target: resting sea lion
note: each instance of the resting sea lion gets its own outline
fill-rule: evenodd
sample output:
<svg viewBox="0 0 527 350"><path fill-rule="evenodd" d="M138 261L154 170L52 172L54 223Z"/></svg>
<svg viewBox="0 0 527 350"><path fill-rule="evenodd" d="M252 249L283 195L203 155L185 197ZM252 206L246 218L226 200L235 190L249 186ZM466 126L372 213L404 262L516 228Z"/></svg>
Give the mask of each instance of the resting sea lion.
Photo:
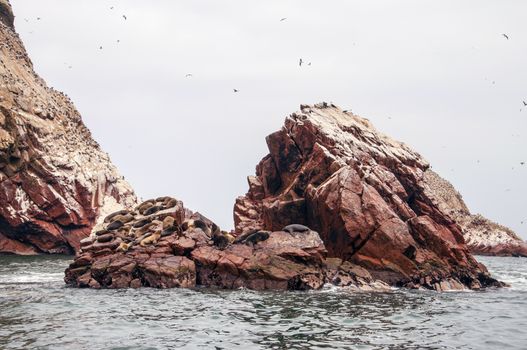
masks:
<svg viewBox="0 0 527 350"><path fill-rule="evenodd" d="M165 229L174 225L175 221L174 217L168 216L164 218L162 225L163 225L163 229Z"/></svg>
<svg viewBox="0 0 527 350"><path fill-rule="evenodd" d="M258 231L247 237L244 242L245 243L257 244L259 242L264 241L268 239L270 235L270 232L264 231Z"/></svg>
<svg viewBox="0 0 527 350"><path fill-rule="evenodd" d="M159 197L154 200L157 202L164 202L172 197L164 196L163 197Z"/></svg>
<svg viewBox="0 0 527 350"><path fill-rule="evenodd" d="M94 233L96 234L94 235L98 236L106 234L110 232L109 230L101 230Z"/></svg>
<svg viewBox="0 0 527 350"><path fill-rule="evenodd" d="M102 243L106 243L112 241L114 239L114 235L109 233L107 234L101 235L97 237L97 242Z"/></svg>
<svg viewBox="0 0 527 350"><path fill-rule="evenodd" d="M163 209L161 206L156 205L151 207L143 211L143 215L148 216L153 214Z"/></svg>
<svg viewBox="0 0 527 350"><path fill-rule="evenodd" d="M134 223L132 227L135 228L140 228L151 222L151 220L149 219L143 219L141 220L140 220Z"/></svg>
<svg viewBox="0 0 527 350"><path fill-rule="evenodd" d="M288 232L291 234L294 232L298 232L302 233L303 232L310 231L310 228L306 226L299 224L293 224L286 226L281 230L287 232Z"/></svg>
<svg viewBox="0 0 527 350"><path fill-rule="evenodd" d="M116 221L120 221L124 224L125 224L133 220L134 218L134 216L130 214L126 214L124 215L117 215L115 216L110 220L111 222Z"/></svg>
<svg viewBox="0 0 527 350"><path fill-rule="evenodd" d="M212 236L212 238L213 244L222 250L226 248L228 245L233 243L235 238L230 233L223 231L218 231L220 232L215 232Z"/></svg>
<svg viewBox="0 0 527 350"><path fill-rule="evenodd" d="M178 204L178 200L174 198L170 198L169 196L169 199L165 200L163 204L168 210L168 208L172 208L174 207Z"/></svg>
<svg viewBox="0 0 527 350"><path fill-rule="evenodd" d="M155 202L154 200L149 200L145 202L136 207L136 211L143 215L144 211L153 206L154 206Z"/></svg>
<svg viewBox="0 0 527 350"><path fill-rule="evenodd" d="M115 212L107 216L104 220L105 223L107 223L111 221L113 221L114 218L119 215L125 215L129 213L129 211L127 210L122 210Z"/></svg>
<svg viewBox="0 0 527 350"><path fill-rule="evenodd" d="M112 231L121 228L124 224L120 221L114 221L107 226L107 230Z"/></svg>
<svg viewBox="0 0 527 350"><path fill-rule="evenodd" d="M258 231L254 232L249 232L245 234L236 238L235 243L243 243L245 244L249 243L253 245L258 243L259 242L264 241L268 239L271 233L272 232L266 231Z"/></svg>
<svg viewBox="0 0 527 350"><path fill-rule="evenodd" d="M156 231L147 237L142 240L141 239L140 245L143 247L147 245L154 244L156 244L160 238L161 236L161 231L157 230L159 231Z"/></svg>
<svg viewBox="0 0 527 350"><path fill-rule="evenodd" d="M122 242L117 248L116 251L125 252L126 252L130 249L131 245L132 244Z"/></svg>
<svg viewBox="0 0 527 350"><path fill-rule="evenodd" d="M207 224L203 221L198 219L197 220L189 219L191 220L185 221L182 225L182 232L192 229L198 228L202 230L206 235L210 237L211 235L211 231Z"/></svg>

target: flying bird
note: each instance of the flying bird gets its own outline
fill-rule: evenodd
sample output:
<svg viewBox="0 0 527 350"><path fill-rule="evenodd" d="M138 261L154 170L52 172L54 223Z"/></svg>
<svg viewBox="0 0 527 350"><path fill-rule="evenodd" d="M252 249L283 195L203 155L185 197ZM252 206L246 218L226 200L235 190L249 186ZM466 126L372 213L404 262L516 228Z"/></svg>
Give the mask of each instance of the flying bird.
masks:
<svg viewBox="0 0 527 350"><path fill-rule="evenodd" d="M109 8L112 10L115 8L112 6Z"/></svg>
<svg viewBox="0 0 527 350"><path fill-rule="evenodd" d="M41 20L41 18L39 17L37 17L37 20Z"/></svg>
<svg viewBox="0 0 527 350"><path fill-rule="evenodd" d="M127 16L125 15L121 16L125 19L123 20L127 20Z"/></svg>
<svg viewBox="0 0 527 350"><path fill-rule="evenodd" d="M525 165L525 162L520 162L521 165Z"/></svg>
<svg viewBox="0 0 527 350"><path fill-rule="evenodd" d="M286 20L288 19L286 18L282 18L281 17L280 22L282 22Z"/></svg>
<svg viewBox="0 0 527 350"><path fill-rule="evenodd" d="M235 93L239 92L239 90L235 89L233 89L234 94Z"/></svg>
<svg viewBox="0 0 527 350"><path fill-rule="evenodd" d="M506 34L502 34L502 36L503 36L508 40L509 40L509 36Z"/></svg>
<svg viewBox="0 0 527 350"><path fill-rule="evenodd" d="M522 101L524 106L527 106L527 102L526 101Z"/></svg>
<svg viewBox="0 0 527 350"><path fill-rule="evenodd" d="M102 50L103 48L103 46L101 46L100 45L99 50Z"/></svg>
<svg viewBox="0 0 527 350"><path fill-rule="evenodd" d="M302 66L303 62L303 60L301 57L299 61L299 66Z"/></svg>
<svg viewBox="0 0 527 350"><path fill-rule="evenodd" d="M188 78L193 76L193 74L189 74L191 73L187 74L186 73L185 77Z"/></svg>

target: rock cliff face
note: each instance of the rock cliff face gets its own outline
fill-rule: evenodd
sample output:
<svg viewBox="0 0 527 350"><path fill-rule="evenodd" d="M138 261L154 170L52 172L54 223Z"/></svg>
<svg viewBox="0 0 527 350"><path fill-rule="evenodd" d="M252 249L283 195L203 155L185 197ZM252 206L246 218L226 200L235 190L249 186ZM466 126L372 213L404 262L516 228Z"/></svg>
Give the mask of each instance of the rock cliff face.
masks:
<svg viewBox="0 0 527 350"><path fill-rule="evenodd" d="M438 290L481 287L500 284L490 277L485 267L477 262L467 249L461 229L451 217L444 213L427 190L425 178L429 165L421 156L406 146L376 131L368 121L324 102L314 106L301 106L301 111L288 116L282 129L268 136L266 140L270 153L257 165L256 176L248 177L249 189L247 195L236 200L234 215L237 234L258 230L275 230L292 223L304 224L317 231L324 242L330 256L346 260L369 271L374 278L392 285L411 287L423 287Z"/></svg>
<svg viewBox="0 0 527 350"><path fill-rule="evenodd" d="M79 241L88 235L98 218L119 208L133 206L136 201L133 191L118 173L107 156L93 139L70 100L63 94L47 87L44 81L36 75L22 43L14 29L12 11L8 1L0 0L0 244L0 253L28 254L51 253L72 254L79 246Z"/></svg>
<svg viewBox="0 0 527 350"><path fill-rule="evenodd" d="M425 172L424 180L426 184L425 190L430 197L443 213L447 215L461 227L466 243L470 250L473 254L504 256L527 256L527 244L510 229L489 220L480 215L475 215L471 214L462 197L447 180L443 179L437 174L430 169Z"/></svg>

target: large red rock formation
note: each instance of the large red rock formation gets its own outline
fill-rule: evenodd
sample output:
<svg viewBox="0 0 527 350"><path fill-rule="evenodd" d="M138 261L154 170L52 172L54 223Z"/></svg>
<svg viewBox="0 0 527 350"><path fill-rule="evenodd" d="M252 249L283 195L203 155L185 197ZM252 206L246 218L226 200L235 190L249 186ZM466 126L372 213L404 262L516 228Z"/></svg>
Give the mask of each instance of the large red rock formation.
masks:
<svg viewBox="0 0 527 350"><path fill-rule="evenodd" d="M0 253L28 254L49 253L61 253L72 254L79 246L79 241L88 235L98 218L121 207L133 206L136 201L133 191L112 165L108 156L93 139L70 100L65 95L47 87L44 81L36 75L24 47L13 26L14 18L8 1L0 0Z"/></svg>
<svg viewBox="0 0 527 350"><path fill-rule="evenodd" d="M522 240L516 233L509 228L498 224L478 214L476 215L471 214L460 193L446 180L442 178L432 170L426 170L424 180L426 184L425 190L436 206L458 224L461 228L467 245L470 251L475 254L499 256L522 256L527 257L527 243Z"/></svg>
<svg viewBox="0 0 527 350"><path fill-rule="evenodd" d="M461 228L439 207L426 189L425 173L430 167L421 156L402 143L393 140L375 130L369 121L330 105L324 103L313 106L301 106L301 111L288 116L282 129L268 136L266 140L270 153L256 166L256 176L248 177L249 189L247 195L237 198L234 210L236 232L240 234L253 230L275 230L292 223L304 224L319 232L331 257L341 258L365 269L375 278L391 285L440 289L476 288L500 284L490 277L485 267L477 262L467 249Z"/></svg>

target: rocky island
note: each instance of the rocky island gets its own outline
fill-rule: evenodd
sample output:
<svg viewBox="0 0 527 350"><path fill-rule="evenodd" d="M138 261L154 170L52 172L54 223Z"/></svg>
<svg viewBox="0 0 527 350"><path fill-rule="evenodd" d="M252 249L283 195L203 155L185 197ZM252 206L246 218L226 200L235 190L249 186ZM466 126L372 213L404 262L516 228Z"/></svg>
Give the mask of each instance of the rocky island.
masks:
<svg viewBox="0 0 527 350"><path fill-rule="evenodd" d="M77 254L66 272L65 283L77 287L105 288L150 287L164 288L206 286L232 288L295 290L318 289L326 283L360 289L385 289L393 286L439 290L484 288L503 285L491 277L484 266L476 261L471 253L527 256L526 244L513 232L478 215L472 215L455 189L431 170L427 161L409 147L378 132L369 121L328 103L301 106L300 110L287 117L283 127L266 138L269 154L256 166L256 174L248 178L249 192L237 199L234 208L235 229L227 233L203 215L185 208L182 202L170 197L157 198L139 204L133 191L92 137L67 95L48 87L36 73L21 41L14 29L14 17L8 0L0 1L0 253L21 254Z"/></svg>
<svg viewBox="0 0 527 350"><path fill-rule="evenodd" d="M232 232L222 231L212 222L200 214L189 211L176 199L160 198L148 201L130 211L118 212L106 218L105 224L97 228L91 237L83 241L81 253L66 272L66 282L72 286L97 288L199 286L228 288L277 289L319 289L326 283L359 288L386 287L391 286L439 290L476 289L503 285L491 277L484 266L476 261L466 246L462 229L453 219L442 211L435 197L430 195L426 174L430 166L421 156L406 146L376 131L368 121L331 104L324 103L312 106L301 106L301 110L287 117L283 128L267 137L267 143L270 153L257 166L256 175L248 178L249 192L235 201L234 214L236 229Z"/></svg>

